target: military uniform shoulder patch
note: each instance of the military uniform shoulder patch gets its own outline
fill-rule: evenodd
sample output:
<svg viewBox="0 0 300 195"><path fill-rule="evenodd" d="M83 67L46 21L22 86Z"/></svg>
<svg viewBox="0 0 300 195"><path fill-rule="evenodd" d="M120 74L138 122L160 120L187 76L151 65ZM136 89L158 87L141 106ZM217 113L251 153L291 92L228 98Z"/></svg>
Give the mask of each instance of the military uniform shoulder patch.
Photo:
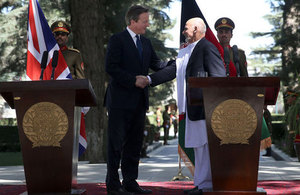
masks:
<svg viewBox="0 0 300 195"><path fill-rule="evenodd" d="M245 55L245 51L241 49L238 49L239 56L240 55Z"/></svg>
<svg viewBox="0 0 300 195"><path fill-rule="evenodd" d="M75 51L74 52L80 53L80 51L76 49L72 48L67 48L71 51Z"/></svg>

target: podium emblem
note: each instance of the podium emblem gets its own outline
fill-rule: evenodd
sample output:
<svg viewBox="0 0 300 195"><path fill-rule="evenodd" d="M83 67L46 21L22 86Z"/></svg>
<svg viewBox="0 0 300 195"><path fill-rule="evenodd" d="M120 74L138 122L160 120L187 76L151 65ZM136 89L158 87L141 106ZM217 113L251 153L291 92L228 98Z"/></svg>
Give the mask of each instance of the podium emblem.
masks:
<svg viewBox="0 0 300 195"><path fill-rule="evenodd" d="M211 125L212 129L215 134L221 141L220 145L225 144L249 144L249 139L254 133L257 127L257 118L255 110L247 102L237 99L231 99L224 101L218 105L215 109L212 114L211 121Z"/></svg>
<svg viewBox="0 0 300 195"><path fill-rule="evenodd" d="M44 146L48 146L61 147L59 142L63 139L66 134L68 130L68 119L66 114L62 108L56 104L49 102L41 102L33 105L27 110L24 116L23 121L23 129L26 136L33 144L32 148Z"/></svg>

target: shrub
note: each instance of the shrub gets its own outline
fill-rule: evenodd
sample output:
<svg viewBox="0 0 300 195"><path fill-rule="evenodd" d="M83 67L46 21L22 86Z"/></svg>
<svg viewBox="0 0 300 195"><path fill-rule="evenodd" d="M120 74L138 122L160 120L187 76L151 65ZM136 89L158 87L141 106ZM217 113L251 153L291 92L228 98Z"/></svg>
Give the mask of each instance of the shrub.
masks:
<svg viewBox="0 0 300 195"><path fill-rule="evenodd" d="M18 130L17 126L0 126L0 152L19 152L20 150L20 144L19 139Z"/></svg>

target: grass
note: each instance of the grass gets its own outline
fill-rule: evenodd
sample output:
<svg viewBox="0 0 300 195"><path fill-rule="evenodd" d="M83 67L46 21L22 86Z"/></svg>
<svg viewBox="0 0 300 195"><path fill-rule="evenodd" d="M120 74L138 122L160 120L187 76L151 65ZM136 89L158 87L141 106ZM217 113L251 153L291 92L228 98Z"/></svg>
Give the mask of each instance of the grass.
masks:
<svg viewBox="0 0 300 195"><path fill-rule="evenodd" d="M10 166L23 165L22 157L22 153L20 152L0 152L0 166Z"/></svg>

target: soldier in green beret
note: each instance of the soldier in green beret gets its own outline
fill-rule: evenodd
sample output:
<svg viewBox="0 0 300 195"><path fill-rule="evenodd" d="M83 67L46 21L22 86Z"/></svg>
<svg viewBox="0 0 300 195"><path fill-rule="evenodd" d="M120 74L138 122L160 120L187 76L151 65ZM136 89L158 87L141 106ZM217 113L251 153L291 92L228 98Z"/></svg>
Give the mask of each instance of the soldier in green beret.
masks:
<svg viewBox="0 0 300 195"><path fill-rule="evenodd" d="M71 73L73 79L83 79L85 78L84 73L84 64L79 50L67 47L68 37L71 32L71 28L70 27L66 22L62 21L56 21L51 25L51 29L58 44Z"/></svg>
<svg viewBox="0 0 300 195"><path fill-rule="evenodd" d="M237 48L237 52L234 52L233 46L232 48L230 45L230 41L233 35L233 29L235 28L235 24L234 23L231 19L226 17L221 17L223 18L219 18L215 23L215 28L217 32L217 36L222 47L228 47L229 49L230 61L232 61L237 67L237 63L234 59L234 55L236 55L238 60L240 76L248 77L247 67L247 63L245 53L243 50Z"/></svg>

